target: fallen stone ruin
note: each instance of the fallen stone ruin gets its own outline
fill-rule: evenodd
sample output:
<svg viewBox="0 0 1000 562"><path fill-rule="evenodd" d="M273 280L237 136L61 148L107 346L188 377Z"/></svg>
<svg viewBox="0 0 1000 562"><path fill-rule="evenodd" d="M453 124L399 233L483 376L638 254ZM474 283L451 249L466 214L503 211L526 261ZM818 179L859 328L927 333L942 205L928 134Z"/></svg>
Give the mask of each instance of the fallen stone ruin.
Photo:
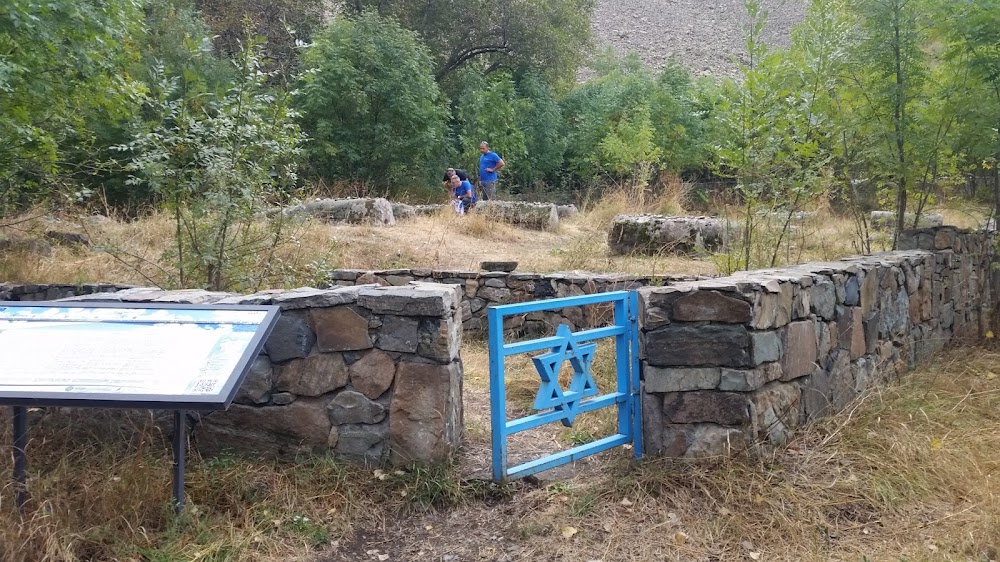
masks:
<svg viewBox="0 0 1000 562"><path fill-rule="evenodd" d="M556 205L549 203L490 200L488 201L480 201L475 208L475 213L484 215L489 218L523 228L535 230L554 230L558 228L559 222L559 217Z"/></svg>
<svg viewBox="0 0 1000 562"><path fill-rule="evenodd" d="M347 199L319 199L284 208L279 212L288 217L309 217L332 223L371 224L387 226L395 224L397 219L394 213L393 204L383 198L351 198Z"/></svg>
<svg viewBox="0 0 1000 562"><path fill-rule="evenodd" d="M872 211L870 217L870 225L873 230L891 230L895 228L897 221L897 214L892 211ZM944 216L940 214L921 214L919 220L917 227L922 228L938 227L943 226ZM904 217L904 226L906 229L913 227L915 215L912 213L906 213Z"/></svg>
<svg viewBox="0 0 1000 562"><path fill-rule="evenodd" d="M633 253L652 255L659 254L702 254L724 250L732 228L726 220L712 217L682 217L642 214L634 215L619 215L614 218L610 227L608 237L608 244L611 255L623 255Z"/></svg>

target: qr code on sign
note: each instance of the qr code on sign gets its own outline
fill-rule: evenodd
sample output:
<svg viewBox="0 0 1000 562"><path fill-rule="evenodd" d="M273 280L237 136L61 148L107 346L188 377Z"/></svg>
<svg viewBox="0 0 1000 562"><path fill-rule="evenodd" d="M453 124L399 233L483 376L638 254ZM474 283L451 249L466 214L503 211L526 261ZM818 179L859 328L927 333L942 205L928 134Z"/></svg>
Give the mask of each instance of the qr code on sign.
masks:
<svg viewBox="0 0 1000 562"><path fill-rule="evenodd" d="M212 393L214 390L217 382L213 379L198 379L194 384L192 390L193 393Z"/></svg>

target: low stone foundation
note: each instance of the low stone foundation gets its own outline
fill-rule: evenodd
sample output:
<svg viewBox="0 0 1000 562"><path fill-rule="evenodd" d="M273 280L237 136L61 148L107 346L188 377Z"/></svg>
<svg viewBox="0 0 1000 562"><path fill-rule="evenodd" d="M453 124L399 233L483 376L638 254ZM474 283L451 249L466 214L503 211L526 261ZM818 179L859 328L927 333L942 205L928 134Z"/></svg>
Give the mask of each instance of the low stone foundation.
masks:
<svg viewBox="0 0 1000 562"><path fill-rule="evenodd" d="M889 230L894 229L897 223L897 213L893 211L872 211L870 217L870 225L873 230ZM921 214L918 226L924 228L942 226L944 219L942 214ZM907 213L904 217L904 224L907 229L913 226L915 215L912 213Z"/></svg>
<svg viewBox="0 0 1000 562"><path fill-rule="evenodd" d="M480 200L473 212L482 215L494 220L507 223L513 226L536 230L556 230L559 225L559 217L556 205L549 203L542 203L496 200Z"/></svg>
<svg viewBox="0 0 1000 562"><path fill-rule="evenodd" d="M394 225L396 221L393 205L387 200L383 198L350 198L346 199L319 199L284 208L279 211L287 217L310 217L332 223L371 224L387 226Z"/></svg>
<svg viewBox="0 0 1000 562"><path fill-rule="evenodd" d="M278 322L229 411L202 413L193 433L196 445L204 452L232 451L268 455L331 452L349 458L380 462L440 461L450 456L459 445L462 429L462 385L460 295L456 286L420 283L401 287L361 286L322 290L308 288L289 291L268 291L251 295L135 288L113 293L94 294L66 300L235 304L275 304L283 310Z"/></svg>
<svg viewBox="0 0 1000 562"><path fill-rule="evenodd" d="M617 215L609 228L608 241L609 250L612 255L621 255L633 253L654 255L663 253L670 254L695 254L723 250L728 237L726 220L712 217L679 217L656 215Z"/></svg>
<svg viewBox="0 0 1000 562"><path fill-rule="evenodd" d="M724 455L756 443L781 444L805 421L837 413L878 382L899 374L956 340L974 341L986 331L991 299L990 273L993 260L992 242L983 234L946 227L905 232L900 241L903 251L747 273L717 279L674 284L668 287L640 289L641 315L643 429L646 450L652 454L689 458Z"/></svg>
<svg viewBox="0 0 1000 562"><path fill-rule="evenodd" d="M326 272L328 286L350 286L373 283L385 286L398 286L416 282L454 284L461 288L462 300L461 304L463 328L467 336L484 337L487 333L486 310L488 306L633 289L650 285L663 286L677 282L698 279L697 276L668 275L636 276L582 272L554 273L550 274L459 271L423 269L363 270L343 269ZM602 326L610 319L610 308L602 304L509 317L505 324L506 333L513 337L551 335L561 322L576 330Z"/></svg>

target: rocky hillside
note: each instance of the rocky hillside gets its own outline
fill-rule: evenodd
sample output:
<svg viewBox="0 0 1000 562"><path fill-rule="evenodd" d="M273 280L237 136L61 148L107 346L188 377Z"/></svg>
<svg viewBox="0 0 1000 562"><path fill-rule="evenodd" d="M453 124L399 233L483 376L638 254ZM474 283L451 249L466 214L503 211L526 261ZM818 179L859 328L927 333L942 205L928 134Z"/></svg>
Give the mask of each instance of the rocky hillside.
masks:
<svg viewBox="0 0 1000 562"><path fill-rule="evenodd" d="M741 0L599 0L592 23L598 48L611 44L618 52L636 51L650 68L659 68L673 56L696 75L733 76L737 73L734 60L744 52L743 28L747 17ZM790 27L804 19L806 0L763 0L770 16L764 39L774 45L785 45L790 41Z"/></svg>

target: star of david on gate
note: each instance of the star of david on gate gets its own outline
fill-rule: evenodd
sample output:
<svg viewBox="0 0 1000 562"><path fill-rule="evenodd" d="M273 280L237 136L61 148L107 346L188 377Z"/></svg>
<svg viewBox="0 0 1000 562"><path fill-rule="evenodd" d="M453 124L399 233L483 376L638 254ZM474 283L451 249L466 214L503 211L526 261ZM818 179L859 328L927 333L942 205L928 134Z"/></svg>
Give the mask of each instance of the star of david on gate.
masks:
<svg viewBox="0 0 1000 562"><path fill-rule="evenodd" d="M533 406L535 410L553 409L563 413L562 423L568 427L572 426L581 400L598 395L598 389L591 372L591 367L597 344L579 344L576 334L572 333L567 325L561 324L557 329L555 337L562 339L547 353L532 357L532 361L541 379L541 384ZM562 365L568 359L573 369L573 374L568 391L564 390L559 383L558 376Z"/></svg>

